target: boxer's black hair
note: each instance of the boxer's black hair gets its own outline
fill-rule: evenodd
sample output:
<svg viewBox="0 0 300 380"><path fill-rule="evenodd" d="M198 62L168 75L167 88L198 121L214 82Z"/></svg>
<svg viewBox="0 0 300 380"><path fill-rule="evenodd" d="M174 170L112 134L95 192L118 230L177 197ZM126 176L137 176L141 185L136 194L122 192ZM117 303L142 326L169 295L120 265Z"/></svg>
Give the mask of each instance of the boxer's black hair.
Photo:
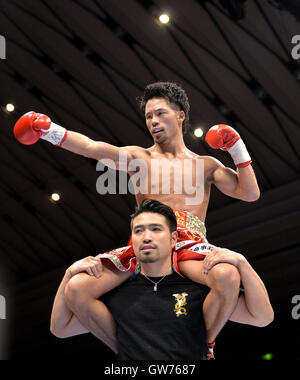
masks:
<svg viewBox="0 0 300 380"><path fill-rule="evenodd" d="M132 223L134 218L138 216L140 214L146 212L150 212L157 213L162 215L166 218L169 228L171 232L176 231L177 227L177 222L176 217L172 209L168 206L156 200L148 199L144 199L136 208L134 214L131 215L131 226L132 228Z"/></svg>
<svg viewBox="0 0 300 380"><path fill-rule="evenodd" d="M164 98L168 100L171 104L175 104L179 109L184 111L185 115L185 118L183 122L183 133L186 133L189 127L189 116L190 106L187 94L184 90L179 84L171 82L156 82L150 84L145 87L144 92L142 97L138 97L137 99L141 112L145 113L146 104L150 99L157 98Z"/></svg>

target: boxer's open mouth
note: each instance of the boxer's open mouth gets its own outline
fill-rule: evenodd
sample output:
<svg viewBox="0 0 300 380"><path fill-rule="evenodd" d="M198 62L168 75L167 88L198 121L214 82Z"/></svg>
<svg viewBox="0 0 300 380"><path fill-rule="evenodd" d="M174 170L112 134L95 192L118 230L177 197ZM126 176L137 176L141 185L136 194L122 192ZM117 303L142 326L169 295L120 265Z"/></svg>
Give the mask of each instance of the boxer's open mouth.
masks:
<svg viewBox="0 0 300 380"><path fill-rule="evenodd" d="M154 128L152 131L152 133L153 135L157 135L163 131L163 128Z"/></svg>

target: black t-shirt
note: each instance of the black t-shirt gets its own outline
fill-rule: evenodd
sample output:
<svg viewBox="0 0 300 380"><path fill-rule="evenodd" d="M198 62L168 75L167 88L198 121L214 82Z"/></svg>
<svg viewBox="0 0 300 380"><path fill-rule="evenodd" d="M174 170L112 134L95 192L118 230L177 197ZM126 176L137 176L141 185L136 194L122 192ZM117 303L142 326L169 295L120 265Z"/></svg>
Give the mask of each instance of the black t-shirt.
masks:
<svg viewBox="0 0 300 380"><path fill-rule="evenodd" d="M122 360L206 360L206 332L203 317L203 302L209 290L206 286L200 285L180 276L176 272L171 275L167 276L158 284L157 291L153 291L154 285L147 278L140 274L135 278L131 279L102 297L102 301L109 307L117 323L117 333L119 345L119 351L117 359ZM162 278L148 277L157 282Z"/></svg>

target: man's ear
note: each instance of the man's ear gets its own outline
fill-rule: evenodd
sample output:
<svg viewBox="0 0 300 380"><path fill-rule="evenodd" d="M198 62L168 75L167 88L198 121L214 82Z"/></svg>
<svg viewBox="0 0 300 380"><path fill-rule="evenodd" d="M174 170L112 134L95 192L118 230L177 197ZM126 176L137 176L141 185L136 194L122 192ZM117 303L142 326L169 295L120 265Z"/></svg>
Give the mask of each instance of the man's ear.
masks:
<svg viewBox="0 0 300 380"><path fill-rule="evenodd" d="M183 122L185 119L185 112L182 110L181 109L178 113L178 120L180 120L183 124Z"/></svg>
<svg viewBox="0 0 300 380"><path fill-rule="evenodd" d="M171 235L172 239L172 248L175 248L176 242L177 244L178 235L177 231L173 231Z"/></svg>

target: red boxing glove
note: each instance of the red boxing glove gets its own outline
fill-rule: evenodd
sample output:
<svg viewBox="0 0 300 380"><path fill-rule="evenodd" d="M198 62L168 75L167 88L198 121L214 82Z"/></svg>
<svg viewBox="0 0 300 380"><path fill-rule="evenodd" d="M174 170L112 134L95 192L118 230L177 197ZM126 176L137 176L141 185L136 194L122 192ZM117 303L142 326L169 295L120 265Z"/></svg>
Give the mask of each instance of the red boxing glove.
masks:
<svg viewBox="0 0 300 380"><path fill-rule="evenodd" d="M30 145L34 144L40 139L41 133L41 132L33 128L33 123L36 117L36 113L34 112L28 112L19 119L16 123L14 127L14 134L17 140L21 143L25 145Z"/></svg>
<svg viewBox="0 0 300 380"><path fill-rule="evenodd" d="M52 143L52 144L60 146L66 138L67 134L67 130L64 128L52 122L50 118L46 115L38 113L32 111L23 115L16 123L14 127L14 134L17 140L21 143L25 145L30 145L34 144L41 138L46 140Z"/></svg>
<svg viewBox="0 0 300 380"><path fill-rule="evenodd" d="M205 141L214 149L220 149L226 151L230 153L236 166L239 167L245 167L251 164L252 162L251 158L247 150L245 145L237 132L231 127L227 125L223 124L219 124L214 126L209 129L205 137Z"/></svg>

